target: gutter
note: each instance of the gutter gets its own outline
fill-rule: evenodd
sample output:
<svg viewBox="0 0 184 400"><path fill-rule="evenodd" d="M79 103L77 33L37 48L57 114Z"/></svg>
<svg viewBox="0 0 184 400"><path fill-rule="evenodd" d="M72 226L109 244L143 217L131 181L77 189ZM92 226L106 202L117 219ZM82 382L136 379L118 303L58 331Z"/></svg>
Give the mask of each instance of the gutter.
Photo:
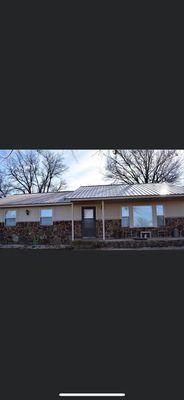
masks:
<svg viewBox="0 0 184 400"><path fill-rule="evenodd" d="M156 199L161 198L159 199L167 198L165 199L174 198L184 198L184 194L172 194L170 195L149 195L141 196L139 195L130 197L126 196L122 197L109 197L83 198L69 198L70 202L74 202L89 201L93 201L112 200L137 200L152 199Z"/></svg>
<svg viewBox="0 0 184 400"><path fill-rule="evenodd" d="M73 203L69 202L67 203L50 203L42 204L44 203L40 204L41 203L35 204L23 204L19 205L14 204L10 205L6 204L8 205L3 205L1 206L0 204L0 209L9 208L21 208L38 207L42 207L53 206L57 206L70 205Z"/></svg>

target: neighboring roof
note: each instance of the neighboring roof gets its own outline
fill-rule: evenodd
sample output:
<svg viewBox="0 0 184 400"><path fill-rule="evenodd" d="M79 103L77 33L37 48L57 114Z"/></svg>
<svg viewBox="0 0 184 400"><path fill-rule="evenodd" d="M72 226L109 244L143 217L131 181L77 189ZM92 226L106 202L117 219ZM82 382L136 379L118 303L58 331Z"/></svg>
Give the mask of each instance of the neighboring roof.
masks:
<svg viewBox="0 0 184 400"><path fill-rule="evenodd" d="M22 206L40 205L55 204L62 204L69 203L67 196L72 194L72 191L60 191L62 192L48 193L42 193L28 194L14 195L8 196L4 198L0 198L0 207Z"/></svg>
<svg viewBox="0 0 184 400"><path fill-rule="evenodd" d="M85 186L81 186L70 195L68 196L72 201L79 200L99 199L122 198L134 198L155 197L153 196L160 197L164 197L177 196L184 195L184 187L178 186L172 184L164 183L152 183L148 184L134 184L130 185L120 184L105 185Z"/></svg>

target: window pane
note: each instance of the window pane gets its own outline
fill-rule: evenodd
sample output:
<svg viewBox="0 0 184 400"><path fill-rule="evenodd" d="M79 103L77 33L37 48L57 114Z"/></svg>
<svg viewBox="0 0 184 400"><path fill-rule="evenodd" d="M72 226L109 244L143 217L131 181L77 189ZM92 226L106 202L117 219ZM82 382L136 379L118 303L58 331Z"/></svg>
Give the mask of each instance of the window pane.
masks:
<svg viewBox="0 0 184 400"><path fill-rule="evenodd" d="M41 217L40 221L41 225L52 225L52 218L50 217Z"/></svg>
<svg viewBox="0 0 184 400"><path fill-rule="evenodd" d="M133 208L134 226L137 227L149 227L153 226L152 210L152 206L134 206Z"/></svg>
<svg viewBox="0 0 184 400"><path fill-rule="evenodd" d="M12 218L6 218L5 221L5 225L8 226L15 226L16 224L16 219Z"/></svg>
<svg viewBox="0 0 184 400"><path fill-rule="evenodd" d="M6 218L16 218L16 211L14 210L8 210L7 212L6 210L5 217Z"/></svg>
<svg viewBox="0 0 184 400"><path fill-rule="evenodd" d="M129 207L122 207L122 217L129 217Z"/></svg>
<svg viewBox="0 0 184 400"><path fill-rule="evenodd" d="M164 226L164 216L159 215L158 217L157 215L157 226Z"/></svg>
<svg viewBox="0 0 184 400"><path fill-rule="evenodd" d="M41 217L52 217L52 209L42 209L41 212Z"/></svg>
<svg viewBox="0 0 184 400"><path fill-rule="evenodd" d="M122 217L122 227L129 227L129 217Z"/></svg>
<svg viewBox="0 0 184 400"><path fill-rule="evenodd" d="M84 218L87 219L93 219L94 217L94 210L92 209L84 209Z"/></svg>
<svg viewBox="0 0 184 400"><path fill-rule="evenodd" d="M163 216L164 214L163 205L158 205L157 204L156 209L157 216Z"/></svg>

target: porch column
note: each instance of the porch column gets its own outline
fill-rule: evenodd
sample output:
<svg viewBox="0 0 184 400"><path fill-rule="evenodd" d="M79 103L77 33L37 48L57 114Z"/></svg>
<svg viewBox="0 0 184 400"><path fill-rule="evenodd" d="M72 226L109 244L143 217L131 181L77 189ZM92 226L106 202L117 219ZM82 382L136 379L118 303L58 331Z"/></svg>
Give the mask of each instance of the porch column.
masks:
<svg viewBox="0 0 184 400"><path fill-rule="evenodd" d="M104 200L102 200L102 226L103 236L103 240L105 240L105 220L104 205Z"/></svg>
<svg viewBox="0 0 184 400"><path fill-rule="evenodd" d="M74 239L74 207L73 203L71 204L72 210L72 242Z"/></svg>

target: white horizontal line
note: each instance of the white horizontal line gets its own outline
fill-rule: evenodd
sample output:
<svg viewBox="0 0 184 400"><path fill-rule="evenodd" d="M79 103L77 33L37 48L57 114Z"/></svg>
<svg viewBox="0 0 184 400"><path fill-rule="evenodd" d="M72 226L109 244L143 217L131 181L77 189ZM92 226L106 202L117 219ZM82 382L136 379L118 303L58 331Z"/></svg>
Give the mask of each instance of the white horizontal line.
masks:
<svg viewBox="0 0 184 400"><path fill-rule="evenodd" d="M125 393L60 393L59 396L64 397L124 397L125 395Z"/></svg>

